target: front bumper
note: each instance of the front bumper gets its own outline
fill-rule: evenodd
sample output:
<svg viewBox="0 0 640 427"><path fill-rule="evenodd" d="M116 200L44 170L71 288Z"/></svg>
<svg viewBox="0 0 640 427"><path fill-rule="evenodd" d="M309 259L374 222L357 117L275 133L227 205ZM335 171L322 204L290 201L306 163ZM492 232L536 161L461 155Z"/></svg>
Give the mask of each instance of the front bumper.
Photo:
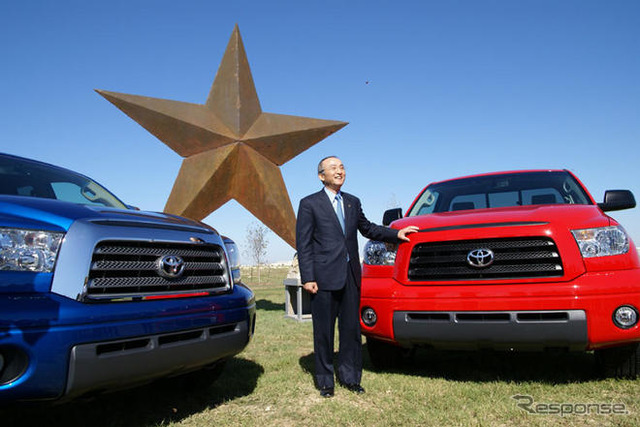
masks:
<svg viewBox="0 0 640 427"><path fill-rule="evenodd" d="M424 345L440 349L471 350L487 349L504 350L516 349L523 350L542 350L554 348L561 348L574 351L586 349L588 335L586 313L581 310L570 310L566 311L528 311L512 312L504 311L482 312L393 312L393 327L396 341L403 347L410 347Z"/></svg>
<svg viewBox="0 0 640 427"><path fill-rule="evenodd" d="M201 328L167 334L137 337L131 339L78 345L73 347L71 351L67 384L65 398L72 398L89 392L94 393L116 389L124 384L130 386L164 376L169 376L191 371L241 352L249 341L254 321L250 321L207 328Z"/></svg>
<svg viewBox="0 0 640 427"><path fill-rule="evenodd" d="M372 328L362 323L362 333L370 337L395 343L404 347L427 346L445 349L508 349L541 350L548 348L563 348L571 350L590 350L640 341L640 325L623 330L615 325L612 318L614 311L622 305L630 305L640 310L640 270L633 269L610 272L588 273L566 282L485 284L410 285L405 286L393 279L380 277L363 277L361 309L372 308L377 316L377 323Z"/></svg>
<svg viewBox="0 0 640 427"><path fill-rule="evenodd" d="M165 376L189 372L241 352L249 342L254 330L256 309L253 293L247 288L236 286L232 294L198 298L101 304L85 304L52 294L25 296L0 296L0 311L4 313L0 323L0 354L7 355L0 369L0 380L11 368L17 373L14 378L6 377L0 384L0 404L23 400L49 400L71 397L134 385Z"/></svg>

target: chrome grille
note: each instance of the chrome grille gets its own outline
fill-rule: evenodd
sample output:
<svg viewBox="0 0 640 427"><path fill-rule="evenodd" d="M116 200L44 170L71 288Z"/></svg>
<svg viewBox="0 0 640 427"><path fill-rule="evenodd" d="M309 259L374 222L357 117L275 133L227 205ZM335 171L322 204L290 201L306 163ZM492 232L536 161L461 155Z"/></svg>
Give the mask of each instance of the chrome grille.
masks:
<svg viewBox="0 0 640 427"><path fill-rule="evenodd" d="M199 245L171 243L125 241L106 241L98 244L93 253L86 294L88 299L108 299L192 292L217 292L228 289L230 283L223 249L217 245ZM166 278L159 274L158 263L161 258L168 255L180 257L184 262L183 274L175 278Z"/></svg>
<svg viewBox="0 0 640 427"><path fill-rule="evenodd" d="M552 239L544 237L528 237L524 238L492 239L484 239L448 242L430 242L417 244L412 251L408 273L409 281L470 280L555 277L562 276L564 272L561 258L557 247ZM480 268L471 266L467 261L467 257L470 252L478 249L488 249L493 252L493 263L486 267Z"/></svg>

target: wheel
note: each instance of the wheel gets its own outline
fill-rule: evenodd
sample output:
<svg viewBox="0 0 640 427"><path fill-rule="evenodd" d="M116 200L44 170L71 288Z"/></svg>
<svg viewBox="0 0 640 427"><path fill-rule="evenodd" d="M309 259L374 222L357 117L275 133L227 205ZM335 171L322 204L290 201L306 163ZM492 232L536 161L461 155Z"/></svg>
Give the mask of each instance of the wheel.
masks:
<svg viewBox="0 0 640 427"><path fill-rule="evenodd" d="M597 366L601 374L606 377L634 379L638 377L640 373L640 343L634 343L634 344L618 347L596 350L595 354Z"/></svg>
<svg viewBox="0 0 640 427"><path fill-rule="evenodd" d="M373 365L377 369L388 369L397 367L402 365L404 350L400 347L396 346L390 343L369 337L367 337L367 348L370 359Z"/></svg>

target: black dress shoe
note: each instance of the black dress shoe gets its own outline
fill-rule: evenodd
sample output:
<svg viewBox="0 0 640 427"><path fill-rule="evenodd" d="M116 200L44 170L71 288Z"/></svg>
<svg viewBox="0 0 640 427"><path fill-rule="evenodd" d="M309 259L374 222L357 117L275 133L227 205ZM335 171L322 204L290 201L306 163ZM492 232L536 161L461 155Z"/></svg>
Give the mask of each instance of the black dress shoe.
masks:
<svg viewBox="0 0 640 427"><path fill-rule="evenodd" d="M334 388L332 387L328 387L326 388L321 388L320 391L320 396L325 398L329 398L334 396Z"/></svg>
<svg viewBox="0 0 640 427"><path fill-rule="evenodd" d="M359 384L343 384L344 387L348 389L348 390L357 394L361 394L365 393L365 389Z"/></svg>

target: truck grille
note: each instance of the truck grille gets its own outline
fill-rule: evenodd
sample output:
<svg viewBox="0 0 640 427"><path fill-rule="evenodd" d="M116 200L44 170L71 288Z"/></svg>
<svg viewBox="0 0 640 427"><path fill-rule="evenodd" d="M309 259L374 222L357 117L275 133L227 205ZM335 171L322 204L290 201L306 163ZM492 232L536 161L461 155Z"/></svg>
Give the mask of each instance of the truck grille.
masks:
<svg viewBox="0 0 640 427"><path fill-rule="evenodd" d="M219 245L197 245L174 243L116 241L106 241L98 244L93 253L86 294L89 299L136 297L177 293L202 292L218 292L229 288L229 279L224 251ZM174 260L178 259L177 266L178 272L162 273L162 259L168 257Z"/></svg>
<svg viewBox="0 0 640 427"><path fill-rule="evenodd" d="M486 239L444 242L421 243L415 246L411 255L408 273L409 281L467 280L555 277L563 275L562 261L557 247L551 239L544 237L525 237L527 238ZM480 250L482 252L475 252L475 258L471 252Z"/></svg>

